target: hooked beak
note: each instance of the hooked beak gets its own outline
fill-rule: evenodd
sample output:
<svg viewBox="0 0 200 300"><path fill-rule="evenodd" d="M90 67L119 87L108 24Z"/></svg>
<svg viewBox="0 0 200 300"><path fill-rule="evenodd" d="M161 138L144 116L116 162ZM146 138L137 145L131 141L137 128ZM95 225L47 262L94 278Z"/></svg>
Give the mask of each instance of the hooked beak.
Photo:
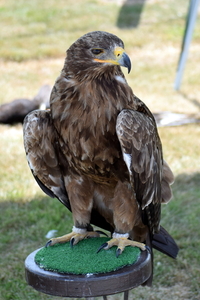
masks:
<svg viewBox="0 0 200 300"><path fill-rule="evenodd" d="M131 67L131 62L129 56L125 53L127 52L123 52L118 60L119 65L127 68L128 69L128 73L130 73Z"/></svg>
<svg viewBox="0 0 200 300"><path fill-rule="evenodd" d="M118 65L125 67L128 69L128 73L130 72L131 68L131 62L129 57L126 53L123 48L119 47L116 47L111 55L113 57L110 59L94 59L95 61L103 63L106 63Z"/></svg>

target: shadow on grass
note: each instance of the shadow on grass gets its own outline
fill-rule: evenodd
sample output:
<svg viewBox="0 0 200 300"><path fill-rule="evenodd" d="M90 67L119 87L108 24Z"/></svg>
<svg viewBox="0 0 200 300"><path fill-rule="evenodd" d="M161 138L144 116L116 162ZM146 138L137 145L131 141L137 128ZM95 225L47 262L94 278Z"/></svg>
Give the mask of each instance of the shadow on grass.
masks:
<svg viewBox="0 0 200 300"><path fill-rule="evenodd" d="M182 243L188 242L188 238L193 238L195 234L199 236L199 244L200 242L199 220L200 212L200 173L185 174L181 174L176 177L173 185L172 186L173 193L173 197L171 201L167 205L163 205L162 218L162 224L167 227L168 225L171 229L170 233L174 234L176 239L180 239L182 241L179 246L182 247ZM184 239L187 238L187 241Z"/></svg>
<svg viewBox="0 0 200 300"><path fill-rule="evenodd" d="M146 0L127 0L122 7L119 13L119 15L117 21L117 26L120 28L129 28L136 27L138 26L140 22L140 18L142 13L143 7L145 3Z"/></svg>
<svg viewBox="0 0 200 300"><path fill-rule="evenodd" d="M5 201L0 203L0 220L1 224L0 233L1 238L0 243L0 263L1 271L0 280L2 288L0 290L0 299L49 299L49 296L34 291L31 287L27 286L24 275L24 261L28 254L40 247L44 246L47 240L45 236L49 230L56 229L60 235L70 232L72 225L72 218L71 214L57 199L53 199L46 197L41 197L25 203ZM198 293L198 289L200 269L200 259L199 252L195 250L200 249L199 215L200 217L200 190L199 186L200 180L200 173L182 174L177 177L173 186L174 198L169 204L163 207L162 220L162 224L170 233L175 239L180 248L180 251L177 260L173 260L155 250L154 277L154 287L168 287L177 284L181 284L186 287L195 295Z"/></svg>
<svg viewBox="0 0 200 300"><path fill-rule="evenodd" d="M199 292L200 270L200 258L198 249L200 248L200 234L199 227L200 205L200 172L192 173L193 174L182 173L175 178L175 182L172 186L174 198L167 205L163 205L161 223L175 239L180 249L177 259L174 261L165 256L163 257L160 253L156 252L155 259L155 279L164 286L176 284L181 284L186 287L191 294L196 296ZM191 299L196 299L195 296L191 296Z"/></svg>
<svg viewBox="0 0 200 300"><path fill-rule="evenodd" d="M27 285L24 274L24 260L30 253L46 244L47 240L45 236L49 230L54 229L58 230L58 236L70 232L72 225L71 213L56 199L52 199L47 197L39 197L25 203L6 201L0 203L0 224L1 222L0 233L1 238L0 241L0 269L1 267L0 282L1 286L0 291L0 299L20 299L49 299L49 296L37 292Z"/></svg>

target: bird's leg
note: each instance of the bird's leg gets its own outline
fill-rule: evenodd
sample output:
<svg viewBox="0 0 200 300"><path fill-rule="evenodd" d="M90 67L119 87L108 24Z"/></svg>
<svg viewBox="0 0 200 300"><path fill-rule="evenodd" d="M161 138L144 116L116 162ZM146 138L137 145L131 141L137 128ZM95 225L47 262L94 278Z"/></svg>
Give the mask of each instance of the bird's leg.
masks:
<svg viewBox="0 0 200 300"><path fill-rule="evenodd" d="M94 184L87 177L83 176L77 177L79 176L70 176L65 178L66 188L69 198L74 221L74 225L71 233L65 235L60 237L54 238L47 242L46 246L51 246L60 243L70 242L71 246L75 245L81 240L92 237L100 237L100 232L91 231L90 227L91 209L92 211L93 202Z"/></svg>
<svg viewBox="0 0 200 300"><path fill-rule="evenodd" d="M123 251L126 246L139 247L142 251L147 249L146 248L145 244L141 243L137 241L129 240L129 235L132 231L135 226L140 225L141 219L141 213L138 207L137 201L130 187L127 183L121 182L119 181L116 187L112 203L113 219L115 227L115 230L112 236L112 239L107 242L100 247L98 251L102 249L108 249L114 246L118 246L116 254L117 258ZM123 200L126 199L126 201Z"/></svg>
<svg viewBox="0 0 200 300"><path fill-rule="evenodd" d="M50 239L46 244L46 248L48 246L52 246L58 243L62 243L69 242L70 240L70 245L72 246L78 243L79 241L87 238L98 237L100 236L100 233L96 231L87 231L87 229L83 228L78 228L74 226L73 225L72 231L71 233L64 235L60 237Z"/></svg>

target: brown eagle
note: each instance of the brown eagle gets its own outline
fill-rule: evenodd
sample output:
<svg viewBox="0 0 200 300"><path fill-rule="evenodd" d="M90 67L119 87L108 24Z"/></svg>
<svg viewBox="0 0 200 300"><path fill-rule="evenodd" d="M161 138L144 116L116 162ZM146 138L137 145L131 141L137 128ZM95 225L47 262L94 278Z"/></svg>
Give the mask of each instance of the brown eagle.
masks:
<svg viewBox="0 0 200 300"><path fill-rule="evenodd" d="M72 232L61 237L51 239L46 245L53 245L71 240L71 245L75 244L84 238L98 236L99 233L92 230L91 223L112 232L112 237L108 243L102 245L102 248L108 249L114 245L118 245L117 256L121 254L125 246L137 246L142 250L151 249L151 245L172 257L176 257L179 249L171 236L160 226L161 204L169 201L172 196L170 186L174 179L173 175L167 163L163 160L162 147L153 115L141 100L134 95L121 70L121 66L131 69L131 62L124 50L124 45L121 39L110 33L99 31L95 31L86 34L73 43L67 51L65 62L61 74L56 81L51 94L49 111L38 110L31 113L24 120L24 143L28 162L32 172L38 184L47 195L58 198L66 207L72 211L74 224Z"/></svg>

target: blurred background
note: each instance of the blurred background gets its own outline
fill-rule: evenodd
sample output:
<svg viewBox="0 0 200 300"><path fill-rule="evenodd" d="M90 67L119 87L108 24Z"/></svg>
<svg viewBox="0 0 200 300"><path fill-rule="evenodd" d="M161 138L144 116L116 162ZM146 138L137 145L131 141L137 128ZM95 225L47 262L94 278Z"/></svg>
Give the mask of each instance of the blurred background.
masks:
<svg viewBox="0 0 200 300"><path fill-rule="evenodd" d="M159 123L159 132L163 144L164 154L176 177L173 187L174 199L163 208L161 224L174 236L180 248L179 256L175 261L155 251L155 264L153 289L140 287L131 292L130 299L172 299L200 299L199 283L200 279L200 234L199 230L200 214L200 126L198 122L200 113L200 19L198 14L179 92L174 90L174 84L190 0L131 0L127 1L117 0L46 0L42 1L36 0L0 0L0 104L0 108L16 99L33 99L44 84L52 87L63 66L66 49L81 35L94 30L104 30L117 35L124 41L126 51L132 60L132 69L130 75L124 70L125 75L134 92L161 121L168 111L177 118L188 119L192 122L180 122L173 124L168 120ZM42 193L35 182L27 165L23 146L22 131L22 123L15 124L0 124L0 270L0 299L61 299L61 298L45 295L34 290L26 284L24 276L24 261L28 254L46 243L45 236L49 230L57 230L59 236L72 229L71 214L55 199L50 199ZM113 295L109 299L121 299L122 295Z"/></svg>

